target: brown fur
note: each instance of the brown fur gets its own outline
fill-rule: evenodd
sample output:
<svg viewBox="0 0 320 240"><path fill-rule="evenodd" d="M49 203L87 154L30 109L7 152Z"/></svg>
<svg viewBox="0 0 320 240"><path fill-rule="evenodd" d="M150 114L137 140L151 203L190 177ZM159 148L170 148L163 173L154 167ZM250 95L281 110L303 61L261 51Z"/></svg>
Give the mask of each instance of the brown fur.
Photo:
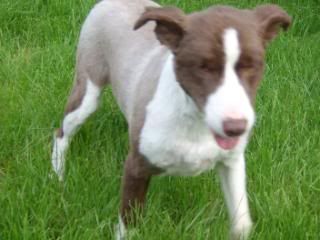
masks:
<svg viewBox="0 0 320 240"><path fill-rule="evenodd" d="M176 57L176 71L178 79L181 85L195 101L201 110L204 106L208 95L215 91L222 81L223 76L225 59L223 45L223 33L225 29L230 28L236 29L239 35L241 54L239 61L236 68L241 81L248 93L253 103L259 81L262 77L263 67L264 49L263 44L259 35L259 25L252 11L246 10L240 10L229 7L215 7L207 10L205 12L193 14L189 17L187 33L181 43L180 48L177 52Z"/></svg>
<svg viewBox="0 0 320 240"><path fill-rule="evenodd" d="M180 42L185 32L185 15L182 10L174 7L157 8L153 7L148 7L136 23L134 27L135 30L139 28L149 21L152 20L156 21L157 24L155 30L156 35L158 39L162 44L168 46L173 52L177 49Z"/></svg>
<svg viewBox="0 0 320 240"><path fill-rule="evenodd" d="M120 212L125 224L128 224L129 222L134 223L135 219L133 208L137 209L139 214L143 208L145 202L146 196L147 191L152 174L146 163L146 161L141 155L132 153L134 154L129 154L125 164L123 180L122 193L121 210Z"/></svg>
<svg viewBox="0 0 320 240"><path fill-rule="evenodd" d="M291 23L291 17L282 9L278 6L269 4L270 5L262 5L256 8L254 12L255 15L258 19L260 27L260 32L264 41L264 45L270 41L275 38L278 33L280 28L287 30Z"/></svg>
<svg viewBox="0 0 320 240"><path fill-rule="evenodd" d="M204 11L185 16L179 10L172 8L149 8L137 22L136 28L140 27L149 20L153 20L157 22L157 26L155 32L159 40L173 50L176 57L176 72L178 80L183 88L193 99L201 110L203 108L208 95L212 93L221 83L223 75L225 58L222 43L223 31L228 28L235 28L239 34L240 45L241 49L241 55L236 67L237 72L253 104L259 82L262 77L266 42L272 40L277 33L280 27L285 29L289 26L291 19L282 9L274 5L263 5L254 10L241 10L230 7L218 6L210 8ZM156 30L165 25L165 32ZM162 38L170 38L172 42L163 41Z"/></svg>

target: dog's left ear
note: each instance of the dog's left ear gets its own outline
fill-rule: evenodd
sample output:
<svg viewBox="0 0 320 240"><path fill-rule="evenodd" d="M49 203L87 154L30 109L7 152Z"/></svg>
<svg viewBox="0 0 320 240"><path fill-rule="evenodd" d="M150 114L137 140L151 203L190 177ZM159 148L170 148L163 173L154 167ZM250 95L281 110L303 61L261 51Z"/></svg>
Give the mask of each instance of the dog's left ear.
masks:
<svg viewBox="0 0 320 240"><path fill-rule="evenodd" d="M276 37L281 27L283 30L287 30L291 23L291 17L280 7L276 5L270 4L266 5L258 6L254 11L255 14L259 22L261 30L261 33L264 40L265 45Z"/></svg>
<svg viewBox="0 0 320 240"><path fill-rule="evenodd" d="M149 21L155 21L156 25L155 32L157 37L160 42L168 47L174 52L177 50L178 46L184 35L186 30L186 16L183 11L175 7L163 7L165 8L148 7L142 15L137 21L134 26L134 30L137 30Z"/></svg>

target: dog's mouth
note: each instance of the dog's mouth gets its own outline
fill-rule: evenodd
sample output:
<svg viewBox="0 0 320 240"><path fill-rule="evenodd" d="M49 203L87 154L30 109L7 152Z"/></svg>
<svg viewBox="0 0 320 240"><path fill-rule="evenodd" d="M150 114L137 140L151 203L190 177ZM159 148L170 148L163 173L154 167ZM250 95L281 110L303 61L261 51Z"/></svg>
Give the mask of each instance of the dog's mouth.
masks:
<svg viewBox="0 0 320 240"><path fill-rule="evenodd" d="M224 137L219 135L215 133L213 133L213 135L219 147L225 150L231 150L235 148L238 145L239 141L239 137Z"/></svg>

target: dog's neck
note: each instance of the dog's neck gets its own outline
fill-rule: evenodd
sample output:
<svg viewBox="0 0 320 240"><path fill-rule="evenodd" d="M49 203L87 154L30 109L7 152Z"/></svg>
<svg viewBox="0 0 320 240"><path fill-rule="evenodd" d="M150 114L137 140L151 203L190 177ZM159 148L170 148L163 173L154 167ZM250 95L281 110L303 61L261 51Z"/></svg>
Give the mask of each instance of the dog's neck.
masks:
<svg viewBox="0 0 320 240"><path fill-rule="evenodd" d="M147 107L145 123L140 136L140 151L156 166L163 169L169 169L167 173L188 174L196 174L203 171L211 169L217 161L227 158L233 159L238 154L243 152L245 148L247 136L243 136L238 147L229 153L223 152L219 149L205 120L203 114L197 106L192 98L184 91L176 77L175 70L174 56L170 55L167 59L161 74L158 85L153 98L150 102ZM164 159L173 154L174 154L172 162ZM176 164L176 159L183 159L182 165ZM210 159L209 165L203 164L204 159ZM187 162L195 163L187 166L181 166ZM170 164L177 167L169 168Z"/></svg>
<svg viewBox="0 0 320 240"><path fill-rule="evenodd" d="M202 172L212 169L218 161L222 159L221 152L216 143L204 119L203 115L192 99L186 93L180 85L176 77L174 66L174 58L171 54L167 59L161 74L157 88L153 98L147 106L146 119L140 135L140 144L139 149L142 154L147 157L150 163L159 168L164 170L164 174L173 175L196 175Z"/></svg>

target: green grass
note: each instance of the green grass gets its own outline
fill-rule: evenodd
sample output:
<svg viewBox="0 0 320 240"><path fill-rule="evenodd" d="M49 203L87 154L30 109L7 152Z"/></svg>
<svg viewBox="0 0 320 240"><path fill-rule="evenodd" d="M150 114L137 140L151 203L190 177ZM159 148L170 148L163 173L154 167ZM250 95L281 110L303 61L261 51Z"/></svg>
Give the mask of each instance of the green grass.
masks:
<svg viewBox="0 0 320 240"><path fill-rule="evenodd" d="M128 149L126 124L117 107L110 90L106 90L100 109L83 127L75 137L67 157L67 169L66 180L63 184L49 178L51 146L53 130L59 125L66 100L72 84L76 43L81 24L95 1L0 0L0 236L0 240L23 239L112 239L114 226L118 213L120 181L123 163ZM318 0L302 1L279 0L274 2L280 4L294 17L294 23L288 34L284 34L271 45L268 52L266 73L258 94L257 105L258 119L253 137L247 152L248 186L250 205L255 225L252 239L320 239L320 75L319 70L320 48L320 4ZM133 239L161 240L226 239L228 232L228 220L218 179L214 171L194 178L182 178L176 177L154 178L148 196L149 200L146 215L139 229L135 231ZM231 4L240 7L251 7L263 1L254 0L234 1L196 0L163 0L162 3L181 6L187 13L217 3Z"/></svg>

